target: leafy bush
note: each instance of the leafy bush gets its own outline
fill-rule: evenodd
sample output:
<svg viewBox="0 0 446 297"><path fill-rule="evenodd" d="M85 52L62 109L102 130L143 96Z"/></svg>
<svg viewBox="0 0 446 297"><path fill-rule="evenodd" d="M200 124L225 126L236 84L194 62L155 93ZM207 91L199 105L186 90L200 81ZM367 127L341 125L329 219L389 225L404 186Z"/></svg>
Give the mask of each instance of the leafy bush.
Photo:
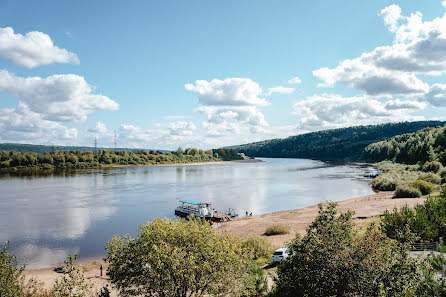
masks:
<svg viewBox="0 0 446 297"><path fill-rule="evenodd" d="M403 290L414 292L421 278L416 269L416 260L409 258L402 246L395 241L388 238L374 226L370 226L365 233L359 235L354 231L352 218L353 212L338 213L335 202L325 206L321 204L318 216L307 229L307 233L301 240L298 236L292 243L290 247L292 254L289 258L279 264L277 286L273 295L283 297L302 296L377 296L383 290L390 296L399 296Z"/></svg>
<svg viewBox="0 0 446 297"><path fill-rule="evenodd" d="M253 256L255 260L260 259L266 259L270 258L272 251L272 246L270 242L266 237L257 235L255 235L251 237L242 242L243 247L247 249L253 253Z"/></svg>
<svg viewBox="0 0 446 297"><path fill-rule="evenodd" d="M181 220L157 219L140 226L136 237L126 236L115 236L107 243L106 248L108 252L106 259L110 263L109 270L110 279L119 290L122 296L189 296L192 292L194 296L237 296L245 294L248 287L254 289L255 277L251 274L253 270L251 257L242 246L240 240L231 236L219 236L210 224L200 219Z"/></svg>
<svg viewBox="0 0 446 297"><path fill-rule="evenodd" d="M440 195L436 197L429 196L423 204L419 204L412 210L406 206L400 209L394 209L392 213L386 211L381 219L381 227L383 231L388 237L403 241L402 235L407 233L407 229L416 236L419 240L427 242L438 241L440 237L446 238L446 191L445 188Z"/></svg>
<svg viewBox="0 0 446 297"><path fill-rule="evenodd" d="M418 291L418 296L446 296L446 246L442 238L440 238L439 253L430 255L427 260L429 266L423 266L424 281L421 285Z"/></svg>
<svg viewBox="0 0 446 297"><path fill-rule="evenodd" d="M421 194L423 195L427 195L431 193L432 193L434 186L433 184L424 180L415 180L417 181L410 182L410 186L411 186L419 190L420 190Z"/></svg>
<svg viewBox="0 0 446 297"><path fill-rule="evenodd" d="M396 187L396 182L391 178L390 178L387 176L382 175L377 177L371 182L371 187L372 185L373 189L381 191L394 191Z"/></svg>
<svg viewBox="0 0 446 297"><path fill-rule="evenodd" d="M275 224L267 227L264 233L264 235L269 236L278 235L287 234L290 232L290 228L287 226L283 224Z"/></svg>
<svg viewBox="0 0 446 297"><path fill-rule="evenodd" d="M400 184L398 184L395 191L394 198L417 198L422 196L422 195L421 191L417 188L415 188L412 186L408 184L404 183Z"/></svg>
<svg viewBox="0 0 446 297"><path fill-rule="evenodd" d="M443 167L441 163L437 161L433 161L431 162L427 162L423 165L422 170L426 172L438 173Z"/></svg>
<svg viewBox="0 0 446 297"><path fill-rule="evenodd" d="M429 172L430 173L425 173L420 175L418 179L421 180L422 180L435 184L441 184L441 177L439 175Z"/></svg>

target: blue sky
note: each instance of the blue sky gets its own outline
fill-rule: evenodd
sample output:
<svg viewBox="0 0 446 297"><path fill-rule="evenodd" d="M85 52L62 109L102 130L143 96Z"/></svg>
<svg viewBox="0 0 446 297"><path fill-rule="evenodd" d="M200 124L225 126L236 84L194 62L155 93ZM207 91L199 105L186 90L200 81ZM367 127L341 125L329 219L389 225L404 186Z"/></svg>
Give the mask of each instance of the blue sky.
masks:
<svg viewBox="0 0 446 297"><path fill-rule="evenodd" d="M304 132L355 125L409 120L444 119L446 100L446 25L445 8L441 1L140 1L123 2L97 1L34 1L0 0L0 142L16 142L42 144L92 145L96 136L100 146L112 146L115 132L119 146L170 149L192 146L209 148L298 134Z"/></svg>

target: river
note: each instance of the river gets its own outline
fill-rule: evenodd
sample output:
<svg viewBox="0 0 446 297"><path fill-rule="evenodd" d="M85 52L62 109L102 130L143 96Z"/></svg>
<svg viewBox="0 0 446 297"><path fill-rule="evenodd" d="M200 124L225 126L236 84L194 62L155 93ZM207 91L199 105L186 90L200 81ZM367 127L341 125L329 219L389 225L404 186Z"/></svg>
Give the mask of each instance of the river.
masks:
<svg viewBox="0 0 446 297"><path fill-rule="evenodd" d="M302 159L262 159L264 162L249 162L188 166L132 167L109 169L72 170L43 174L1 176L0 181L0 243L9 242L9 251L17 256L19 263L26 263L28 269L43 268L62 264L68 254L78 254L81 261L97 258L105 255L104 244L115 234L135 233L140 224L158 217L173 217L174 208L184 199L210 202L217 210L226 210L231 207L244 216L246 212L255 215L282 210L299 208L330 200L336 201L371 194L372 190L368 184L371 180L363 176L372 174L377 171L368 165L356 163L338 164Z"/></svg>

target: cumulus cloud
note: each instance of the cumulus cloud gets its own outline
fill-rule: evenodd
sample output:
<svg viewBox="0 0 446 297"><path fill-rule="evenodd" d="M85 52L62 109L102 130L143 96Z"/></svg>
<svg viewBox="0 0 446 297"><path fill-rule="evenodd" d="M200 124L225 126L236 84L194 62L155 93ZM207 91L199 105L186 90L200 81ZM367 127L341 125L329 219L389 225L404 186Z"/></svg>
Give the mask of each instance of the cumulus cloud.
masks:
<svg viewBox="0 0 446 297"><path fill-rule="evenodd" d="M60 48L56 46L48 35L44 33L36 31L26 33L26 35L19 34L15 34L13 28L9 27L0 28L0 56L9 61L15 64L29 68L34 68L43 65L55 63L68 63L79 64L79 60L76 54Z"/></svg>
<svg viewBox="0 0 446 297"><path fill-rule="evenodd" d="M295 90L295 88L286 87L282 86L279 86L275 87L269 88L267 94L270 95L274 93L285 94L290 94L294 92Z"/></svg>
<svg viewBox="0 0 446 297"><path fill-rule="evenodd" d="M446 105L446 84L433 84L430 88L428 93L418 99L422 100L420 101L425 101L436 107L445 107Z"/></svg>
<svg viewBox="0 0 446 297"><path fill-rule="evenodd" d="M323 68L313 71L313 75L323 81L319 86L325 87L340 83L364 91L369 95L391 96L395 95L420 96L429 92L429 86L416 76L420 74L429 75L438 75L446 73L446 13L440 18L436 18L431 21L422 21L422 13L416 12L407 17L401 15L401 9L396 5L392 5L383 9L380 14L390 31L395 33L395 39L393 44L389 46L381 46L354 59L348 59L341 62L334 68Z"/></svg>
<svg viewBox="0 0 446 297"><path fill-rule="evenodd" d="M149 130L141 128L140 127L128 124L122 124L118 132L119 134L120 143L124 143L128 146L133 147L147 147L152 142L155 137L153 133Z"/></svg>
<svg viewBox="0 0 446 297"><path fill-rule="evenodd" d="M293 78L289 80L288 81L289 84L301 84L301 80L300 78L296 76L296 77Z"/></svg>
<svg viewBox="0 0 446 297"><path fill-rule="evenodd" d="M197 92L200 105L194 110L203 114L207 117L208 122L201 125L207 130L206 134L209 136L221 136L230 133L238 133L243 127L249 127L250 133L256 133L268 125L263 114L257 108L268 104L267 100L262 97L263 91L259 84L248 78L227 78L223 80L215 79L209 82L202 80L198 80L193 84L185 84L186 90ZM277 87L269 89L266 95L272 92L289 92L293 88Z"/></svg>
<svg viewBox="0 0 446 297"><path fill-rule="evenodd" d="M215 79L209 82L205 80L198 80L193 84L186 84L185 86L186 90L195 92L197 93L200 104L205 105L245 106L247 105L256 106L263 106L267 105L266 99L260 97L262 93L262 90L259 84L248 78L227 78L223 80Z"/></svg>
<svg viewBox="0 0 446 297"><path fill-rule="evenodd" d="M0 139L4 142L8 141L15 142L50 143L60 143L66 141L72 141L76 139L78 135L76 128L69 128L59 123L43 119L41 115L30 110L28 106L23 103L19 102L15 109L0 109Z"/></svg>
<svg viewBox="0 0 446 297"><path fill-rule="evenodd" d="M171 136L172 135L192 135L194 130L196 130L196 127L194 123L193 122L181 121L175 121L177 122L170 123L169 128Z"/></svg>
<svg viewBox="0 0 446 297"><path fill-rule="evenodd" d="M228 123L236 124L245 124L253 127L257 126L264 127L268 126L263 114L254 107L250 106L236 107L220 106L222 107L210 106L201 106L195 109L195 110L204 114L207 118L210 123L217 124L230 124Z"/></svg>
<svg viewBox="0 0 446 297"><path fill-rule="evenodd" d="M302 129L307 129L311 130L323 128L342 127L363 124L375 124L385 122L413 120L421 120L423 117L411 115L411 113L421 110L426 106L424 104L416 101L391 100L384 103L375 99L363 96L355 97L344 97L333 94L324 94L322 95L315 95L298 102L294 106L294 113L303 116L298 126Z"/></svg>
<svg viewBox="0 0 446 297"><path fill-rule="evenodd" d="M5 70L0 70L0 92L10 94L16 96L30 108L34 112L41 114L43 119L58 121L68 121L81 122L86 120L88 114L96 110L117 110L120 104L105 96L92 93L92 87L87 83L83 77L74 74L58 75L53 75L45 78L35 77L19 77L12 74Z"/></svg>
<svg viewBox="0 0 446 297"><path fill-rule="evenodd" d="M101 122L96 122L96 123L95 127L88 129L89 132L96 134L103 134L107 132L107 128L105 124Z"/></svg>

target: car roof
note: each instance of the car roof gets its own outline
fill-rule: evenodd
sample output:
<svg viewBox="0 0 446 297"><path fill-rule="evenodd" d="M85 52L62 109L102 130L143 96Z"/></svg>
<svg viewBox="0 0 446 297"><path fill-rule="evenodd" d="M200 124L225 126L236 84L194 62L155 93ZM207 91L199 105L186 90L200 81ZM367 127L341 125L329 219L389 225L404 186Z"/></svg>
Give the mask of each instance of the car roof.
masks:
<svg viewBox="0 0 446 297"><path fill-rule="evenodd" d="M288 251L288 248L284 247L278 249L274 252L281 252Z"/></svg>

